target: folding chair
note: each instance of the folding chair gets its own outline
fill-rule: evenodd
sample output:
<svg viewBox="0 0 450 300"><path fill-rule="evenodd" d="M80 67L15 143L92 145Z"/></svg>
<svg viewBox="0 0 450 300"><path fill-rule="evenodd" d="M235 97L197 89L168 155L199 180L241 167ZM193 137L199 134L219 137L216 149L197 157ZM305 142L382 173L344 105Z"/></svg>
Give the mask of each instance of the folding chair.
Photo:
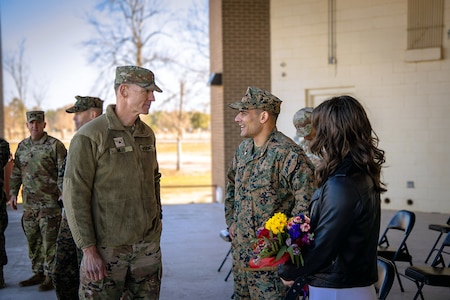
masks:
<svg viewBox="0 0 450 300"><path fill-rule="evenodd" d="M404 290L397 267L396 262L408 262L412 267L412 257L409 252L406 242L414 226L415 222L415 215L413 212L405 210L400 210L392 217L380 239L378 243L378 255L392 262L394 266L395 271L400 287L401 291L404 292ZM388 234L393 233L389 230L399 230L404 232L403 238L397 248L391 247L388 238Z"/></svg>
<svg viewBox="0 0 450 300"><path fill-rule="evenodd" d="M445 247L450 247L450 231L446 236L446 237L441 246L438 250L437 254L431 265L432 266L413 266L406 268L405 273L406 277L414 280L418 288L413 300L417 300L419 294L423 300L424 299L423 295L422 290L425 285L435 286L450 287L450 262L446 268L442 253L448 253L443 251Z"/></svg>
<svg viewBox="0 0 450 300"><path fill-rule="evenodd" d="M232 243L231 242L231 238L227 229L220 231L220 236L224 241ZM230 248L223 260L221 264L218 269L218 272L220 272L223 266L231 252L232 250L230 245ZM226 282L231 274L232 270L233 269L230 269L226 277L225 276L225 280Z"/></svg>
<svg viewBox="0 0 450 300"><path fill-rule="evenodd" d="M427 257L425 261L425 263L427 263L433 252L438 250L436 247L441 238L444 233L449 233L450 231L450 217L449 217L446 224L431 224L429 225L429 229L432 230L440 232L440 233L435 242Z"/></svg>
<svg viewBox="0 0 450 300"><path fill-rule="evenodd" d="M378 280L376 284L375 282L375 286L379 299L380 300L385 300L389 293L393 284L395 277L395 270L394 266L392 262L382 257L377 257L378 276Z"/></svg>

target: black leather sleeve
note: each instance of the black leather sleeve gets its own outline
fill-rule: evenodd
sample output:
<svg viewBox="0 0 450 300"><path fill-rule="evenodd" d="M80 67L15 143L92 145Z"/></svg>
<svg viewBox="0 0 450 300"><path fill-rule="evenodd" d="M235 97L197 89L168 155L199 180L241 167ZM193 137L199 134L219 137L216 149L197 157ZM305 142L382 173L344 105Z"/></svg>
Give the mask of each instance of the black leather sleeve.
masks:
<svg viewBox="0 0 450 300"><path fill-rule="evenodd" d="M310 275L317 273L327 268L331 267L338 254L341 245L346 239L351 231L351 222L355 207L359 197L357 190L353 187L353 182L349 177L343 176L336 176L329 179L320 190L315 193L312 200L314 206L311 213L311 225L315 235L315 239L309 250L304 255L304 265L298 268L291 264L286 264L279 267L279 273L280 277L286 280L293 280L299 278L305 278Z"/></svg>

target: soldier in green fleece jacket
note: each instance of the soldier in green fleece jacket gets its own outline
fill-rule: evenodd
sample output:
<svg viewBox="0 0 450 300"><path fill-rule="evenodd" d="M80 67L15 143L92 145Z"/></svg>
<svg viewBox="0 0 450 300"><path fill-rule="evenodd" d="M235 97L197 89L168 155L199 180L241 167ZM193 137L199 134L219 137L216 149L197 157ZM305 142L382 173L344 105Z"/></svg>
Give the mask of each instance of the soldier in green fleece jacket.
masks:
<svg viewBox="0 0 450 300"><path fill-rule="evenodd" d="M162 225L162 213L160 197L160 173L156 155L155 136L151 128L139 119L139 114L148 114L151 103L155 100L154 91L163 92L155 83L154 74L149 70L134 66L116 67L115 89L116 95L116 105L109 105L105 114L84 125L76 134L71 142L64 179L64 191L63 200L70 228L76 244L84 252L80 268L80 299L120 299L125 289L129 298L150 299L159 299L162 270L160 244Z"/></svg>

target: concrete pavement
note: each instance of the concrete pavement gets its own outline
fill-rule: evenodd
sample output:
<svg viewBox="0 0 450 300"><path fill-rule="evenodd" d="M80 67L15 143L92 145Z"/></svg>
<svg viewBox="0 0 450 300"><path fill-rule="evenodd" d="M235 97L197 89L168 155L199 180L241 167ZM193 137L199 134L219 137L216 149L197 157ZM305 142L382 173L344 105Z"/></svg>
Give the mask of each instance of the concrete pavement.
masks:
<svg viewBox="0 0 450 300"><path fill-rule="evenodd" d="M231 275L228 281L224 280L231 266L229 258L219 273L219 266L229 249L229 244L219 237L219 232L226 227L224 220L223 204L213 203L191 204L163 205L164 219L162 243L163 263L163 277L161 291L161 300L221 300L230 299L233 292ZM23 300L27 299L44 300L56 299L55 291L39 292L37 286L27 287L19 287L18 282L29 277L31 273L31 269L27 251L26 240L20 225L21 205L18 211L8 210L9 216L9 225L6 232L6 241L9 263L4 269L7 288L0 290L0 300ZM449 215L416 212L416 224L407 244L414 259L414 264L424 264L424 260L437 236L437 232L428 230L428 223L445 223ZM415 283L402 278L406 291L402 294L396 280L387 299L412 299L416 290ZM425 286L424 291L425 299L442 300L450 300L450 288L431 287ZM395 212L388 210L382 210L382 231ZM399 263L400 272L404 272L405 264ZM446 256L446 263L450 261L450 256Z"/></svg>

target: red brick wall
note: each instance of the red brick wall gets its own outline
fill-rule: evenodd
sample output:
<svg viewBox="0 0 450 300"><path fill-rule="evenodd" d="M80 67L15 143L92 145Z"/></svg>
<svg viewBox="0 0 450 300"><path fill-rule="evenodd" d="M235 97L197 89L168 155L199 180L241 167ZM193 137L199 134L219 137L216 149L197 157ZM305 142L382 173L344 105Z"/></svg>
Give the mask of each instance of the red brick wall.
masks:
<svg viewBox="0 0 450 300"><path fill-rule="evenodd" d="M234 121L236 111L228 108L228 104L241 99L248 86L256 86L267 90L271 90L270 57L270 0L210 0L210 16L211 72L222 73L222 86L211 86L212 172L212 183L225 190L226 173L236 148L242 139L239 135L239 129Z"/></svg>

